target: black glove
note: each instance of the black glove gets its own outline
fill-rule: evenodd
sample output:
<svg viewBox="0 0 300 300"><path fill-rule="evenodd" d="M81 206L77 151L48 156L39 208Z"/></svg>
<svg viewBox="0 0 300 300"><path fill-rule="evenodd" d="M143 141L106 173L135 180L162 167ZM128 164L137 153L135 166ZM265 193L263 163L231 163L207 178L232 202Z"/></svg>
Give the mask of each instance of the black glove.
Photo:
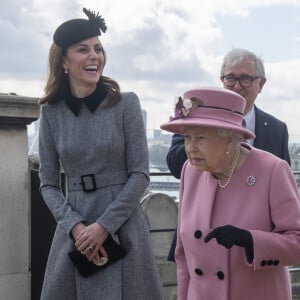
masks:
<svg viewBox="0 0 300 300"><path fill-rule="evenodd" d="M212 238L216 238L217 242L217 243L222 245L226 248L229 249L234 245L245 248L247 256L249 262L252 262L253 258L253 240L251 234L248 230L241 229L233 226L231 225L226 225L224 226L218 227L212 230L204 239L205 243L209 242Z"/></svg>

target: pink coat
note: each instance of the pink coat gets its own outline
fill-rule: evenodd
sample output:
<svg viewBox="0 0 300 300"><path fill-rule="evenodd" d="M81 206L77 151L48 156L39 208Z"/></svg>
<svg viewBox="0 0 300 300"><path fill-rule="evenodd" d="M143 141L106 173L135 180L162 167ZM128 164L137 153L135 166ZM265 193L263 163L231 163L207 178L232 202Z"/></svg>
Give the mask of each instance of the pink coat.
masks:
<svg viewBox="0 0 300 300"><path fill-rule="evenodd" d="M178 291L178 300L285 300L292 299L291 292L290 278L287 266L300 263L300 202L299 195L293 174L288 164L284 161L266 152L252 147L248 158L242 167L236 171L229 185L224 190L217 187L218 182L209 172L198 172L188 161L184 165L181 176L181 183L177 243L175 254L177 267ZM213 239L206 244L203 239L213 228L228 224L233 225L250 231L253 237L254 253L254 259L252 265L247 262L243 248L235 246L228 250Z"/></svg>

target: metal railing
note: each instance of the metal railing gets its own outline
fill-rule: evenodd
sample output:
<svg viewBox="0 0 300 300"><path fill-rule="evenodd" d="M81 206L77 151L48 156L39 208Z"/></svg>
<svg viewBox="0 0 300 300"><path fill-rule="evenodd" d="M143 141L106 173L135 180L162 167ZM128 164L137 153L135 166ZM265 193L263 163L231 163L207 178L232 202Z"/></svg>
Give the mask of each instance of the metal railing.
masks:
<svg viewBox="0 0 300 300"><path fill-rule="evenodd" d="M289 269L290 273L300 272L300 266L298 267L290 267Z"/></svg>

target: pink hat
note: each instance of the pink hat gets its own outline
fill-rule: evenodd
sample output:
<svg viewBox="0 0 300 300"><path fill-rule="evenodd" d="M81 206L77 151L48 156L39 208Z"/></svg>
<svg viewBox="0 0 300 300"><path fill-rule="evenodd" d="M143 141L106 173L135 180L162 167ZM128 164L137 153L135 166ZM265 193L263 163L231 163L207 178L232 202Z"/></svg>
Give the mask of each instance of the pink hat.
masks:
<svg viewBox="0 0 300 300"><path fill-rule="evenodd" d="M239 132L243 135L245 139L252 139L256 136L253 132L248 130L242 126L246 101L243 97L236 93L225 88L207 87L203 87L197 89L186 91L183 96L183 100L180 96L175 108L175 116L170 118L170 122L160 125L161 129L174 133L183 134L184 126L203 126L223 128Z"/></svg>

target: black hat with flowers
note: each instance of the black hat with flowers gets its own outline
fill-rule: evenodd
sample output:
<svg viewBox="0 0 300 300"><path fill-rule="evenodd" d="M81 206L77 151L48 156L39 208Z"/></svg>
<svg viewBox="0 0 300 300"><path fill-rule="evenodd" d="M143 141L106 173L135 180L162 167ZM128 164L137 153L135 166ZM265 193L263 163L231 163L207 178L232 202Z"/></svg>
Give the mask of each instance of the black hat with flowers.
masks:
<svg viewBox="0 0 300 300"><path fill-rule="evenodd" d="M56 30L53 36L54 43L59 47L66 48L72 45L89 38L101 35L101 30L104 34L107 28L104 20L99 14L89 10L83 7L83 12L88 16L88 20L86 19L72 19L65 22L60 25Z"/></svg>

